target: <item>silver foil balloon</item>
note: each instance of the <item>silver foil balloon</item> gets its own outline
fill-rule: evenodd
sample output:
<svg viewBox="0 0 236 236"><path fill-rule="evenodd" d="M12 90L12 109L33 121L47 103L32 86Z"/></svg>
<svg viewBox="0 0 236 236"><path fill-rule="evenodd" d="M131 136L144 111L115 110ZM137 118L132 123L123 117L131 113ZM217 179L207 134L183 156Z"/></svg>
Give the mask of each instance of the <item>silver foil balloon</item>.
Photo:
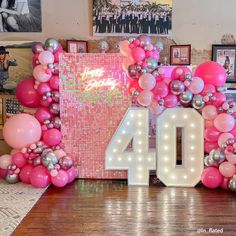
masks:
<svg viewBox="0 0 236 236"><path fill-rule="evenodd" d="M101 53L105 53L108 52L109 48L109 45L107 41L103 40L101 42L100 40L99 47Z"/></svg>
<svg viewBox="0 0 236 236"><path fill-rule="evenodd" d="M236 180L233 178L232 178L229 180L228 187L231 191L236 192Z"/></svg>
<svg viewBox="0 0 236 236"><path fill-rule="evenodd" d="M6 182L10 184L15 184L20 181L19 180L18 174L15 173L11 175L7 173L5 177Z"/></svg>
<svg viewBox="0 0 236 236"><path fill-rule="evenodd" d="M49 172L54 169L54 166L51 162L47 167L47 168Z"/></svg>
<svg viewBox="0 0 236 236"><path fill-rule="evenodd" d="M54 118L53 119L53 124L55 128L60 129L61 127L62 122L61 121L60 117L56 117Z"/></svg>
<svg viewBox="0 0 236 236"><path fill-rule="evenodd" d="M192 106L196 109L197 109L197 110L202 108L204 106L205 102L203 101L203 97L200 95L195 95L193 98L192 102Z"/></svg>
<svg viewBox="0 0 236 236"><path fill-rule="evenodd" d="M136 78L138 75L138 71L135 65L130 65L128 68L128 76L131 78Z"/></svg>
<svg viewBox="0 0 236 236"><path fill-rule="evenodd" d="M191 101L193 97L193 94L189 91L184 91L182 94L181 93L179 98L181 103L184 104L189 104Z"/></svg>
<svg viewBox="0 0 236 236"><path fill-rule="evenodd" d="M50 38L46 40L45 45L44 47L46 48L44 49L54 52L58 49L59 44L57 40L53 38Z"/></svg>
<svg viewBox="0 0 236 236"><path fill-rule="evenodd" d="M158 63L156 59L151 57L147 58L145 62L146 62L147 68L149 71L152 71L156 69L158 65Z"/></svg>
<svg viewBox="0 0 236 236"><path fill-rule="evenodd" d="M72 159L67 156L63 157L59 160L59 163L61 167L63 170L67 170L71 168L73 164L73 163Z"/></svg>
<svg viewBox="0 0 236 236"><path fill-rule="evenodd" d="M155 46L159 52L163 51L164 47L163 43L161 41L157 41L155 45Z"/></svg>
<svg viewBox="0 0 236 236"><path fill-rule="evenodd" d="M39 54L44 51L44 47L43 43L39 42L37 42L32 45L32 49L33 53L38 54Z"/></svg>
<svg viewBox="0 0 236 236"><path fill-rule="evenodd" d="M59 74L59 64L58 63L54 63L53 66L54 66L52 70L53 74Z"/></svg>
<svg viewBox="0 0 236 236"><path fill-rule="evenodd" d="M41 158L40 157L36 157L33 161L33 166L36 166L41 165Z"/></svg>
<svg viewBox="0 0 236 236"><path fill-rule="evenodd" d="M57 103L59 103L60 97L60 95L58 91L53 91L52 94L52 100Z"/></svg>
<svg viewBox="0 0 236 236"><path fill-rule="evenodd" d="M204 158L204 162L205 166L216 166L214 167L218 166L216 162L213 160L211 156L207 156Z"/></svg>
<svg viewBox="0 0 236 236"><path fill-rule="evenodd" d="M223 154L220 150L214 149L210 152L210 153L209 155L216 164L217 162L217 166L218 165L224 161L225 159L225 157L224 152Z"/></svg>
<svg viewBox="0 0 236 236"><path fill-rule="evenodd" d="M137 39L140 41L140 45L143 47L147 46L147 45L151 44L151 38L149 36L145 35L140 35L140 37L139 35Z"/></svg>
<svg viewBox="0 0 236 236"><path fill-rule="evenodd" d="M176 95L181 95L179 94L183 93L185 88L184 83L179 80L172 80L170 83L170 89L172 93Z"/></svg>
<svg viewBox="0 0 236 236"><path fill-rule="evenodd" d="M53 114L58 115L60 112L60 108L59 104L56 103L52 103L49 108L49 111Z"/></svg>
<svg viewBox="0 0 236 236"><path fill-rule="evenodd" d="M58 160L55 154L53 153L55 152L48 152L47 154L42 157L42 164L47 167L50 163L51 164L54 165L58 163Z"/></svg>

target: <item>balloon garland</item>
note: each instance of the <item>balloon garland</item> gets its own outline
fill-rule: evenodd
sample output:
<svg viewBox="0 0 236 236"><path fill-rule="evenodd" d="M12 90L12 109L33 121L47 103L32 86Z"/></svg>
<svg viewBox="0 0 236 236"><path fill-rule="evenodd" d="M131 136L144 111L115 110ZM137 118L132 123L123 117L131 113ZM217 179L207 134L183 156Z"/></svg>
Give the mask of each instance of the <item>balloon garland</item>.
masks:
<svg viewBox="0 0 236 236"><path fill-rule="evenodd" d="M156 45L152 45L150 37L145 35L141 35L136 38L120 42L120 51L125 57L122 65L128 76L128 84L127 88L132 97L134 103L140 106L149 108L151 112L157 115L161 114L166 109L178 106L195 108L201 114L205 121L205 153L207 154L205 158L205 168L202 174L202 182L206 187L211 188L221 187L232 191L236 191L236 129L234 117L236 117L236 103L232 100L226 100L225 91L226 72L222 66L215 62L208 61L198 66L193 75L188 67L176 67L172 73L171 78L165 78L162 70L158 66L158 61L160 57L160 53L163 48L163 44L158 41Z"/></svg>
<svg viewBox="0 0 236 236"><path fill-rule="evenodd" d="M19 181L26 183L38 188L42 188L46 187L51 183L58 187L62 187L74 180L77 175L71 158L67 156L63 149L61 142L62 137L60 129L61 127L60 113L59 76L59 68L58 64L59 60L59 54L63 53L63 49L56 39L47 39L45 44L37 43L33 45L32 50L34 54L32 62L34 67L33 73L33 77L23 80L18 86L16 90L16 97L23 106L31 108L37 108L36 112L34 116L27 114L18 114L7 120L3 130L3 135L5 140L13 149L10 155L4 155L0 157L0 177L4 178L8 183L13 184Z"/></svg>

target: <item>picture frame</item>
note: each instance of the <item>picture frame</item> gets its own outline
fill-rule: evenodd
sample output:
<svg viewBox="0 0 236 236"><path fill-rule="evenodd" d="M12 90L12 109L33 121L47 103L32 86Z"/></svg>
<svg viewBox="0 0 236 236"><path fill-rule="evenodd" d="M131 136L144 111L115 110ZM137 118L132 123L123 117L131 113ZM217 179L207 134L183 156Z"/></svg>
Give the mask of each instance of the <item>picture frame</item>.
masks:
<svg viewBox="0 0 236 236"><path fill-rule="evenodd" d="M236 83L236 45L227 45L213 44L212 47L212 61L218 62L220 64L225 68L227 74L227 78L226 83Z"/></svg>
<svg viewBox="0 0 236 236"><path fill-rule="evenodd" d="M225 91L226 98L227 100L232 99L236 102L236 88L228 88L226 92Z"/></svg>
<svg viewBox="0 0 236 236"><path fill-rule="evenodd" d="M70 53L88 53L88 41L71 40L67 40L67 52Z"/></svg>
<svg viewBox="0 0 236 236"><path fill-rule="evenodd" d="M191 63L191 45L171 45L170 48L170 65L190 65Z"/></svg>

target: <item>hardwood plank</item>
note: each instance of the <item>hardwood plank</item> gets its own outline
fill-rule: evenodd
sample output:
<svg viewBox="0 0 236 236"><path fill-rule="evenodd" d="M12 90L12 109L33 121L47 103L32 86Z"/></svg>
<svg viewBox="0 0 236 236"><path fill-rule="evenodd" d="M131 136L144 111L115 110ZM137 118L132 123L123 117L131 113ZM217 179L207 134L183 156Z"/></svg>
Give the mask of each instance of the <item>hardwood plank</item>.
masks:
<svg viewBox="0 0 236 236"><path fill-rule="evenodd" d="M203 187L189 188L170 188L164 187L159 184L155 186L145 187L128 187L125 181L80 180L79 179L65 188L59 189L52 186L48 189L31 211L16 230L13 235L17 236L28 235L94 235L98 236L115 235L129 235L142 236L159 235L163 236L176 235L199 235L196 230L213 228L224 229L224 235L236 235L236 207L235 194L221 189L211 190Z"/></svg>

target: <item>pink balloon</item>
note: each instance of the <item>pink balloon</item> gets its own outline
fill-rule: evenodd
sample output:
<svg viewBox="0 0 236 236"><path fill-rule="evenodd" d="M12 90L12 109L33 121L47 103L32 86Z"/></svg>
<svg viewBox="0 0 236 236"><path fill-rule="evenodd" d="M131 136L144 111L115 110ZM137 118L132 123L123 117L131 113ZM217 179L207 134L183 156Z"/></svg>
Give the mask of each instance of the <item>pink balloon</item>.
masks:
<svg viewBox="0 0 236 236"><path fill-rule="evenodd" d="M22 114L24 113L15 115L8 119L4 126L3 130L3 134L4 138L8 145L16 149L20 149L29 145L33 143L35 143L39 141L41 137L41 126L37 119L33 116L28 114Z"/></svg>
<svg viewBox="0 0 236 236"><path fill-rule="evenodd" d="M232 177L235 173L236 172L235 165L231 163L226 161L226 162L221 163L219 167L219 170L221 174L225 177Z"/></svg>
<svg viewBox="0 0 236 236"><path fill-rule="evenodd" d="M12 157L12 164L16 165L19 169L20 168L24 167L27 163L27 161L23 154L19 152L19 153L14 154Z"/></svg>
<svg viewBox="0 0 236 236"><path fill-rule="evenodd" d="M150 106L149 108L152 113L156 115L157 115L161 114L164 110L164 107L159 105L156 101L153 101Z"/></svg>
<svg viewBox="0 0 236 236"><path fill-rule="evenodd" d="M155 87L156 83L156 81L153 75L149 73L148 73L141 75L139 79L139 85L142 89L147 90L151 90Z"/></svg>
<svg viewBox="0 0 236 236"><path fill-rule="evenodd" d="M218 139L221 133L222 132L220 132L214 127L208 127L210 128L206 128L205 131L204 136L207 141L212 142L216 142Z"/></svg>
<svg viewBox="0 0 236 236"><path fill-rule="evenodd" d="M63 170L59 170L57 175L56 176L52 176L51 179L53 184L57 187L64 187L68 182L69 178L67 172Z"/></svg>
<svg viewBox="0 0 236 236"><path fill-rule="evenodd" d="M141 92L137 99L138 103L143 106L149 106L152 102L153 97L153 93L149 91L145 90Z"/></svg>
<svg viewBox="0 0 236 236"><path fill-rule="evenodd" d="M7 173L7 169L1 169L0 167L0 178L5 179L5 177Z"/></svg>
<svg viewBox="0 0 236 236"><path fill-rule="evenodd" d="M212 93L213 95L216 91L215 86L211 84L205 84L203 91L202 90L201 95L205 96L207 93Z"/></svg>
<svg viewBox="0 0 236 236"><path fill-rule="evenodd" d="M40 102L41 106L45 107L49 107L50 106L52 102L52 98L50 97L46 99L47 100L41 99Z"/></svg>
<svg viewBox="0 0 236 236"><path fill-rule="evenodd" d="M20 179L23 183L28 184L30 184L30 175L33 169L33 166L29 164L25 166L21 169L21 170L19 174Z"/></svg>
<svg viewBox="0 0 236 236"><path fill-rule="evenodd" d="M236 124L234 127L230 132L236 139Z"/></svg>
<svg viewBox="0 0 236 236"><path fill-rule="evenodd" d="M20 103L24 106L32 108L38 107L40 102L40 97L37 91L34 87L34 80L30 78L24 80L19 83L16 89L16 96Z"/></svg>
<svg viewBox="0 0 236 236"><path fill-rule="evenodd" d="M216 92L214 95L216 99L213 103L214 106L218 107L222 105L226 100L226 97L224 93Z"/></svg>
<svg viewBox="0 0 236 236"><path fill-rule="evenodd" d="M204 88L204 82L201 78L197 77L194 77L192 82L191 83L189 87L188 85L188 89L194 94L199 94Z"/></svg>
<svg viewBox="0 0 236 236"><path fill-rule="evenodd" d="M170 94L168 95L164 98L164 103L165 107L170 108L176 107L178 103L178 99L177 96Z"/></svg>
<svg viewBox="0 0 236 236"><path fill-rule="evenodd" d="M43 95L48 92L51 92L51 88L49 84L47 83L40 83L37 90L40 95Z"/></svg>
<svg viewBox="0 0 236 236"><path fill-rule="evenodd" d="M55 75L53 75L50 80L49 83L52 89L55 90L59 90L59 76Z"/></svg>
<svg viewBox="0 0 236 236"><path fill-rule="evenodd" d="M145 51L140 47L134 47L136 48L132 48L131 51L131 58L133 62L134 63L139 62L144 60L146 56L145 53Z"/></svg>
<svg viewBox="0 0 236 236"><path fill-rule="evenodd" d="M152 91L154 95L157 95L161 97L162 98L163 98L167 96L169 91L168 87L165 82L161 81L160 82L156 82L156 85Z"/></svg>
<svg viewBox="0 0 236 236"><path fill-rule="evenodd" d="M213 120L205 120L205 128L208 128L213 126L214 125Z"/></svg>
<svg viewBox="0 0 236 236"><path fill-rule="evenodd" d="M124 71L128 71L128 67L132 64L132 60L128 57L124 58L122 65L122 67Z"/></svg>
<svg viewBox="0 0 236 236"><path fill-rule="evenodd" d="M234 119L231 115L225 113L221 113L223 114L220 114L216 117L214 121L214 125L219 131L223 132L227 132L231 131L234 127L235 124Z"/></svg>
<svg viewBox="0 0 236 236"><path fill-rule="evenodd" d="M74 180L77 176L77 174L76 170L73 166L68 170L66 171L68 176L68 184L74 181Z"/></svg>
<svg viewBox="0 0 236 236"><path fill-rule="evenodd" d="M209 188L215 188L219 187L222 183L223 179L223 177L220 173L218 169L214 167L209 167L205 169L204 170L202 174L201 179L201 180L204 185Z"/></svg>
<svg viewBox="0 0 236 236"><path fill-rule="evenodd" d="M47 74L43 66L41 65L39 65L35 67L33 71L34 78L38 81L41 82L45 82L49 81L50 77L51 77L51 73L48 74L48 72Z"/></svg>
<svg viewBox="0 0 236 236"><path fill-rule="evenodd" d="M218 143L218 144L221 148L222 144L223 144L230 138L234 138L234 136L230 133L223 133L219 136Z"/></svg>
<svg viewBox="0 0 236 236"><path fill-rule="evenodd" d="M221 65L216 62L210 61L208 61L198 66L195 71L195 76L202 78L205 83L207 83L211 84L215 86L222 86L225 84L227 75L225 70Z"/></svg>
<svg viewBox="0 0 236 236"><path fill-rule="evenodd" d="M8 166L12 164L12 156L10 155L3 155L1 156L0 157L0 168L3 169L7 169Z"/></svg>
<svg viewBox="0 0 236 236"><path fill-rule="evenodd" d="M171 78L174 80L179 80L184 81L187 74L191 74L190 75L192 74L190 69L188 67L184 66L178 66L172 71Z"/></svg>
<svg viewBox="0 0 236 236"><path fill-rule="evenodd" d="M228 190L228 188L229 178L224 177L222 182L220 186L222 186L220 187L226 190Z"/></svg>
<svg viewBox="0 0 236 236"><path fill-rule="evenodd" d="M131 52L131 50L129 46L129 44L130 44L128 40L123 40L125 41L121 41L119 44L120 51L122 55L129 57Z"/></svg>
<svg viewBox="0 0 236 236"><path fill-rule="evenodd" d="M31 172L30 177L30 181L32 185L33 186L37 188L43 188L47 187L50 183L51 182L51 178L46 168L45 167L40 165L40 166L35 167Z"/></svg>
<svg viewBox="0 0 236 236"><path fill-rule="evenodd" d="M55 150L54 153L59 161L60 158L61 160L61 158L66 156L66 152L65 154L64 150L60 149L59 150Z"/></svg>
<svg viewBox="0 0 236 236"><path fill-rule="evenodd" d="M59 144L60 144L62 137L61 132L59 130L55 129L50 129L46 131L45 132L43 136L43 140L46 145L51 146L55 146Z"/></svg>
<svg viewBox="0 0 236 236"><path fill-rule="evenodd" d="M206 141L204 145L204 148L205 152L209 154L213 149L218 149L218 147L219 147L217 142L208 142Z"/></svg>
<svg viewBox="0 0 236 236"><path fill-rule="evenodd" d="M236 155L230 152L226 151L225 152L226 159L231 163L234 164L236 164Z"/></svg>
<svg viewBox="0 0 236 236"><path fill-rule="evenodd" d="M212 105L209 105L205 106L202 110L202 115L204 119L208 120L212 120L216 118L218 114L216 107Z"/></svg>
<svg viewBox="0 0 236 236"><path fill-rule="evenodd" d="M35 114L35 118L42 124L43 124L45 120L50 120L52 118L52 114L50 112L48 108L44 107L40 107L36 112Z"/></svg>
<svg viewBox="0 0 236 236"><path fill-rule="evenodd" d="M13 155L20 152L20 150L18 149L12 149L10 153L10 155Z"/></svg>
<svg viewBox="0 0 236 236"><path fill-rule="evenodd" d="M48 51L44 51L40 53L39 56L39 61L42 65L46 65L54 63L54 56L52 52Z"/></svg>
<svg viewBox="0 0 236 236"><path fill-rule="evenodd" d="M160 55L158 51L157 50L153 50L152 53L151 57L155 58L158 62L160 58Z"/></svg>

